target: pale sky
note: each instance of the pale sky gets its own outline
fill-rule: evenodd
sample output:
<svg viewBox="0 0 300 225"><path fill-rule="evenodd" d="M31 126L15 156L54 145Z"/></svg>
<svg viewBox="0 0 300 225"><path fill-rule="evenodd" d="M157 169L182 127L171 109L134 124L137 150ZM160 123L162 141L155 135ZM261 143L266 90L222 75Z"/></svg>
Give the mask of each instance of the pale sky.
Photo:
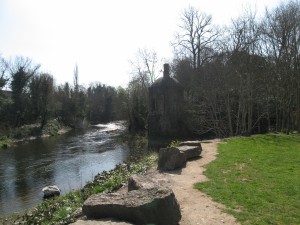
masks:
<svg viewBox="0 0 300 225"><path fill-rule="evenodd" d="M211 14L214 24L222 26L230 23L231 18L235 18L242 13L243 9L249 5L257 10L258 14L264 13L265 7L272 8L279 4L281 0L146 0L112 0L108 1L96 0L0 0L0 54L6 58L17 56L23 56L31 58L34 62L42 65L41 70L53 75L57 84L68 82L73 82L73 71L76 63L78 64L79 74L79 83L87 85L94 81L113 86L126 86L131 77L131 66L128 60L134 60L138 49L147 49L156 51L159 58L163 58L164 63L170 61L173 55L172 48L170 44L178 27L180 19L180 14L187 6L192 6L207 14Z"/></svg>

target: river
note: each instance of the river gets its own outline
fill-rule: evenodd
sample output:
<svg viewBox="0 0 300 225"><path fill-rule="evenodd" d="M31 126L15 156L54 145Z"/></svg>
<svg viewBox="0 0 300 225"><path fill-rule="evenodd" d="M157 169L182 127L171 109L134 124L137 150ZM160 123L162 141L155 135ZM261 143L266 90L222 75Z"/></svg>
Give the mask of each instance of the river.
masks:
<svg viewBox="0 0 300 225"><path fill-rule="evenodd" d="M63 194L75 189L83 187L87 181L92 181L95 175L104 170L108 171L114 168L116 164L121 163L129 157L129 149L127 145L114 141L114 137L124 130L124 126L119 123L112 123L108 124L100 124L91 128L84 132L72 131L66 134L58 136L46 138L41 138L24 143L19 144L13 148L0 150L0 216L27 209L32 207L42 201L43 197L42 188L48 185L58 185Z"/></svg>

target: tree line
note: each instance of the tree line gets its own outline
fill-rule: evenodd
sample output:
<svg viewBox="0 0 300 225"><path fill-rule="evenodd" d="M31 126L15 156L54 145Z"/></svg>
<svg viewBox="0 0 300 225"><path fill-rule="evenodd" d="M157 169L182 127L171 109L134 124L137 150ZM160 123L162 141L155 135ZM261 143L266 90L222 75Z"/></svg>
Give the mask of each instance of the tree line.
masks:
<svg viewBox="0 0 300 225"><path fill-rule="evenodd" d="M79 84L79 74L77 64L74 70L73 84L67 83L60 85L56 85L51 74L40 71L40 65L34 64L29 58L21 57L16 57L11 60L7 60L1 56L0 73L0 130L3 136L9 129L29 124L40 123L40 129L44 127L49 119L56 119L66 125L77 129L79 123L86 120L93 124L108 122L114 120L122 120L127 119L127 90L121 87L117 88L104 85L100 83L93 83L88 87L84 87Z"/></svg>
<svg viewBox="0 0 300 225"><path fill-rule="evenodd" d="M180 17L181 21L172 43L175 54L172 64L173 76L185 87L185 104L183 105L186 125L190 135L205 135L222 137L236 135L247 135L272 131L289 133L293 131L300 131L300 6L299 1L288 1L271 10L266 9L264 15L260 18L250 9L246 9L242 16L232 20L231 24L226 27L220 28L214 25L212 21L212 16L206 14L193 7L189 7L183 11ZM146 122L148 99L148 87L152 84L153 71L151 66L159 64L157 58L145 50L139 59L143 62L137 66L135 76L130 85L130 89L135 98L131 104L133 126L140 128L147 128Z"/></svg>
<svg viewBox="0 0 300 225"><path fill-rule="evenodd" d="M234 20L226 27L220 28L213 24L212 16L208 15L193 7L186 8L180 16L181 20L173 40L174 56L171 63L172 75L185 87L184 118L186 129L190 135L199 136L203 135L223 137L237 135L247 135L272 131L285 132L300 131L300 5L298 0L292 0L281 4L272 10L266 9L264 15L260 18L250 9L246 9L242 15ZM39 122L42 128L49 118L56 118L70 126L75 126L76 121L88 120L92 123L98 123L124 119L128 121L129 130L136 132L147 130L148 101L148 88L161 73L162 61L154 51L145 49L138 51L137 59L132 61L132 78L126 88L117 88L97 83L84 87L79 84L78 67L75 66L73 84L67 83L56 86L51 74L40 72L40 65L35 65L27 58L17 57L12 63L0 57L0 122L1 130L26 124ZM4 86L10 86L10 94L2 90Z"/></svg>

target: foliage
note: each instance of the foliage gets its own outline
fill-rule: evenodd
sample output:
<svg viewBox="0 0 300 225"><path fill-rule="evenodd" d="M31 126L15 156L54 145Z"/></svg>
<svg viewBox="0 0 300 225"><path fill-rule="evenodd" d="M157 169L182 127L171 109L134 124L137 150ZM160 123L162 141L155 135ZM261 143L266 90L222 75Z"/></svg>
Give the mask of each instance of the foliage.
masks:
<svg viewBox="0 0 300 225"><path fill-rule="evenodd" d="M296 130L300 133L300 24L300 11L299 0L290 0L271 10L267 9L259 20L250 9L245 10L241 16L233 20L229 26L221 29L214 26L212 16L204 13L193 7L185 8L180 16L181 21L172 44L174 48L175 55L173 61L172 70L174 77L180 81L185 89L184 120L190 135L197 136L203 135L224 137L236 135L247 135L272 131L290 133ZM137 59L132 62L132 78L127 88L116 88L97 83L84 88L79 82L79 72L77 64L74 70L74 84L68 83L55 87L51 75L39 71L39 65L34 64L29 58L17 57L10 63L1 57L0 62L0 129L5 132L9 128L38 122L43 128L49 119L57 118L66 124L75 128L82 128L86 119L94 124L113 120L128 119L129 130L136 132L147 132L148 98L148 89L159 75L162 61L153 50L138 50ZM4 87L10 87L11 91L2 91Z"/></svg>
<svg viewBox="0 0 300 225"><path fill-rule="evenodd" d="M42 128L41 128L39 123L32 124L28 125L24 125L20 127L12 128L8 130L6 130L5 135L3 133L2 139L8 141L6 142L11 143L14 141L18 140L31 139L32 137L47 136L53 136L58 135L61 130L64 129L68 130L68 128L64 127L64 125L60 123L56 120L49 120L47 124ZM8 147L12 146L12 144L8 144Z"/></svg>
<svg viewBox="0 0 300 225"><path fill-rule="evenodd" d="M127 134L127 143L129 147L130 151L130 159L134 161L140 160L142 158L146 155L149 154L148 149L148 139L146 136L137 134L131 135L133 134L129 134L128 136Z"/></svg>
<svg viewBox="0 0 300 225"><path fill-rule="evenodd" d="M30 100L28 100L30 96L27 88L30 80L36 73L39 68L39 65L32 66L32 63L30 59L21 57L17 57L10 68L10 72L12 80L11 79L10 87L12 92L12 98L13 102L11 110L12 115L11 122L13 126L19 126L23 125L27 122L26 120L29 116L30 112L30 108L26 107Z"/></svg>
<svg viewBox="0 0 300 225"><path fill-rule="evenodd" d="M137 77L131 81L129 85L129 99L128 103L129 107L129 130L133 132L145 131L147 123L148 109L148 87L150 86L143 81L143 77Z"/></svg>
<svg viewBox="0 0 300 225"><path fill-rule="evenodd" d="M181 142L177 140L175 140L171 141L171 143L167 146L170 147L179 147Z"/></svg>
<svg viewBox="0 0 300 225"><path fill-rule="evenodd" d="M62 196L43 201L43 202L36 207L23 213L17 214L4 218L0 218L0 222L3 224L52 224L68 224L75 221L76 211L78 208L82 207L83 203L90 195L103 192L108 192L119 189L124 183L126 183L129 176L135 174L144 174L147 170L153 166L157 159L157 154L149 154L141 159L137 162L128 162L124 164L117 165L116 168L108 172L105 171L95 177L93 182L88 183L80 190L74 191Z"/></svg>
<svg viewBox="0 0 300 225"><path fill-rule="evenodd" d="M42 134L45 135L53 136L58 135L60 131L64 128L63 124L59 123L60 122L55 119L53 120L49 120L45 126L44 126L42 130Z"/></svg>
<svg viewBox="0 0 300 225"><path fill-rule="evenodd" d="M141 50L141 48L138 52L136 61L132 63L132 78L129 83L128 88L128 104L129 126L129 130L134 133L135 132L145 132L147 129L147 121L149 101L148 97L148 88L152 85L159 74L160 67L158 67L159 61L156 52L145 49Z"/></svg>
<svg viewBox="0 0 300 225"><path fill-rule="evenodd" d="M113 87L100 84L93 84L87 89L79 84L79 74L77 64L74 70L74 87L68 83L55 87L52 75L39 71L39 65L35 65L30 59L22 57L17 57L9 63L0 57L0 134L6 136L13 136L13 138L23 138L29 135L40 135L43 128L51 120L56 119L60 122L74 128L85 128L88 119L92 124L107 122L114 120L125 120L128 116L128 97L126 89L120 87L117 89ZM39 123L41 129L35 128L35 132L31 133L34 130L23 129L24 125L26 127ZM2 88L8 84L11 90L6 91L2 91ZM53 130L53 135L57 132Z"/></svg>
<svg viewBox="0 0 300 225"><path fill-rule="evenodd" d="M33 120L34 121L38 120L40 117L41 123L41 128L42 128L46 125L49 115L50 111L51 113L50 104L52 103L53 89L53 78L50 74L43 73L42 74L35 76L32 77L29 84L30 94L31 94L30 98L31 98L30 102L32 110Z"/></svg>
<svg viewBox="0 0 300 225"><path fill-rule="evenodd" d="M222 143L218 147L218 158L213 162L206 166L207 170L205 173L209 180L208 182L195 184L196 188L209 194L213 199L226 205L228 209L227 211L235 216L243 224L300 224L300 213L299 209L300 201L300 192L299 188L300 184L299 176L300 172L300 135L287 135L271 134L269 135L261 135L245 138L231 138Z"/></svg>
<svg viewBox="0 0 300 225"><path fill-rule="evenodd" d="M300 27L299 23L300 17L299 2L291 0L271 10L267 10L263 18L259 20L251 10L246 10L243 15L233 20L228 27L218 31L211 22L211 16L205 14L192 7L184 10L181 16L181 23L173 45L177 54L174 60L173 65L175 76L185 87L185 120L191 134L224 137L235 135L249 135L255 133L265 133L269 131L275 131L289 133L295 130L300 131L300 63L300 53L299 49L300 43Z"/></svg>
<svg viewBox="0 0 300 225"><path fill-rule="evenodd" d="M5 105L6 98L5 97L1 90L6 86L9 80L7 77L8 64L7 63L5 59L1 57L1 54L0 56L0 113L1 113L3 105Z"/></svg>
<svg viewBox="0 0 300 225"><path fill-rule="evenodd" d="M12 141L8 139L5 137L0 137L0 150L5 148L9 148L9 147L13 146L13 145Z"/></svg>
<svg viewBox="0 0 300 225"><path fill-rule="evenodd" d="M87 117L92 124L107 122L114 120L122 120L127 119L127 98L128 98L126 90L121 87L117 89L113 87L95 83L95 84L91 85L87 90L87 100L88 110Z"/></svg>

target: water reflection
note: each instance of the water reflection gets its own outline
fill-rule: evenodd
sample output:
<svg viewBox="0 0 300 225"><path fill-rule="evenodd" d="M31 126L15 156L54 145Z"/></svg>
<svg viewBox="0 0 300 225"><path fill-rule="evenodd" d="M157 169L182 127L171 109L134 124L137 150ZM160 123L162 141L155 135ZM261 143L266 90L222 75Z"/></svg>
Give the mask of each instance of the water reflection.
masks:
<svg viewBox="0 0 300 225"><path fill-rule="evenodd" d="M116 143L111 139L119 132L112 132L112 130L120 129L117 124L109 124L106 126L100 125L91 129L86 132L74 132L61 136L34 140L25 144L21 144L13 149L0 150L0 216L32 207L42 200L42 194L41 189L45 186L55 184L59 186L63 194L68 192L73 189L81 188L87 181L92 180L95 175L104 170L109 170L115 167L115 165L127 159L129 154L129 150L127 146L123 144Z"/></svg>

